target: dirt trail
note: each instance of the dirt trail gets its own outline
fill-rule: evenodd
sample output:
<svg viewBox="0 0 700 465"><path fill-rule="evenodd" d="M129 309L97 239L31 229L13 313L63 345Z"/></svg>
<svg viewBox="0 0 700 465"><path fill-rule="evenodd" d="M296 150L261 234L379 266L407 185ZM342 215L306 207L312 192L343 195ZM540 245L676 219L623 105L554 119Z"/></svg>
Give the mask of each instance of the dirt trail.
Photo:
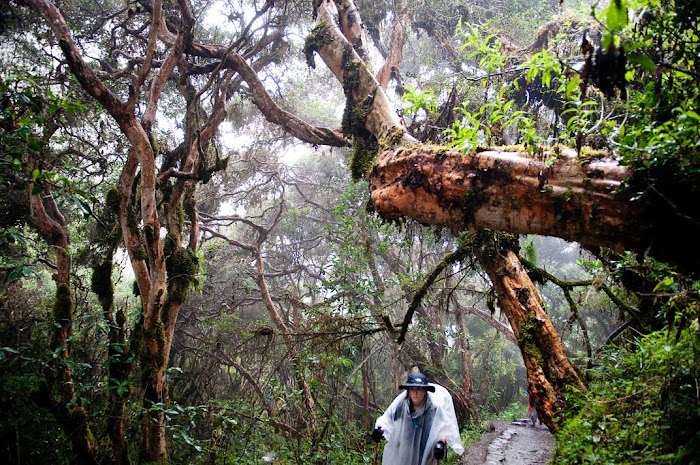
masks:
<svg viewBox="0 0 700 465"><path fill-rule="evenodd" d="M545 465L551 457L556 440L544 426L533 427L529 422L512 422L498 421L491 422L493 430L486 433L462 455L459 465Z"/></svg>

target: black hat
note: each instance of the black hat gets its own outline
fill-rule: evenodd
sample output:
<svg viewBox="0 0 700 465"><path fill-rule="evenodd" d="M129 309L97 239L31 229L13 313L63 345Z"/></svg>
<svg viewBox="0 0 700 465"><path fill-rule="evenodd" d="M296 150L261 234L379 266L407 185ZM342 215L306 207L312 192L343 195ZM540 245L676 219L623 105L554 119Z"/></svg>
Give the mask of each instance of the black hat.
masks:
<svg viewBox="0 0 700 465"><path fill-rule="evenodd" d="M400 389L407 389L410 387L416 387L423 388L431 392L435 392L435 387L429 384L425 375L421 373L412 373L408 375L407 382L399 386Z"/></svg>

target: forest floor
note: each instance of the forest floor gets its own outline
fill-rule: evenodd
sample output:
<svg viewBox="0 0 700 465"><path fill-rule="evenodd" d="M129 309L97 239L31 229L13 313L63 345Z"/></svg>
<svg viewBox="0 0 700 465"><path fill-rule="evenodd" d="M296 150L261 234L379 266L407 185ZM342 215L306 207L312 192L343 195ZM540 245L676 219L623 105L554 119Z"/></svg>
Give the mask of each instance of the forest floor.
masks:
<svg viewBox="0 0 700 465"><path fill-rule="evenodd" d="M491 422L492 430L482 435L480 439L469 447L458 461L458 465L545 465L551 457L555 442L554 437L544 425L533 426L529 421L512 422L496 420Z"/></svg>

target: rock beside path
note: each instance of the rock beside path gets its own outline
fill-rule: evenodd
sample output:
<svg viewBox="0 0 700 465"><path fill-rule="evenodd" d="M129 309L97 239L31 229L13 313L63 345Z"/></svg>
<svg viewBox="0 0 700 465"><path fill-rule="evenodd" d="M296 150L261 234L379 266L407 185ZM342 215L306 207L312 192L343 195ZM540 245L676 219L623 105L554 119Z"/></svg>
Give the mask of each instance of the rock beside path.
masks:
<svg viewBox="0 0 700 465"><path fill-rule="evenodd" d="M529 421L523 420L518 422L495 421L491 422L492 431L486 433L462 455L459 465L535 465L546 464L552 456L552 451L555 445L555 439L545 426L533 426Z"/></svg>

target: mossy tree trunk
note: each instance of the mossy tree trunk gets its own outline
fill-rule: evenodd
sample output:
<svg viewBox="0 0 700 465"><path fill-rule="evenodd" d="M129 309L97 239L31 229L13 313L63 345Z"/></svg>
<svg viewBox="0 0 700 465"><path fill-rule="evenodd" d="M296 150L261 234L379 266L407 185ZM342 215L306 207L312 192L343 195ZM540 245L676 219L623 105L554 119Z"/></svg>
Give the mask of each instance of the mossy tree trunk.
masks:
<svg viewBox="0 0 700 465"><path fill-rule="evenodd" d="M60 426L71 443L75 460L80 465L94 465L98 463L96 456L97 444L88 424L88 419L82 404L75 391L70 360L71 354L69 339L72 335L74 304L73 294L70 284L70 278L72 263L69 251L69 237L67 223L52 196L48 186L38 186L39 193L35 191L35 183L31 182L28 187L31 220L40 234L54 249L56 270L54 276L56 287L55 299L52 310L53 328L51 337L50 348L55 355L49 362L45 371L45 382L35 396L38 403L47 407L55 416Z"/></svg>
<svg viewBox="0 0 700 465"><path fill-rule="evenodd" d="M559 425L558 418L565 413L566 405L565 394L573 389L586 391L586 386L566 356L559 337L551 321L545 312L538 293L522 264L517 257L518 241L516 236L494 233L483 230L476 235L474 250L479 262L488 275L499 299L502 311L506 315L513 330L527 370L528 390L532 395L541 420L552 431L558 431Z"/></svg>
<svg viewBox="0 0 700 465"><path fill-rule="evenodd" d="M644 207L641 203L628 206L629 196L614 197L615 190L629 173L618 165L599 163L582 166L568 153L552 154L562 162L547 165L520 154L493 152L471 156L438 147L418 144L408 135L379 84L363 60L363 38L356 30L361 21L350 0L323 0L318 9L319 23L311 40L307 42L307 50L316 51L343 85L347 96L346 113L363 118L354 133L356 145L366 140L365 131L372 135L381 149L377 158L364 154L361 162L353 160L353 176L366 176L370 184L371 207L386 219L413 218L424 224L447 226L454 231L486 226L510 232L557 235L572 240L583 240L595 232L604 245L623 247L642 243L644 231L627 230L620 226L626 220L633 220ZM536 290L525 272L514 254L506 254L508 261L496 254L477 253L477 257L490 276L502 305L508 306L508 316L528 369L528 383L540 399L538 403L549 427L556 430L555 418L565 407L562 394L567 384L586 389L566 357L553 325L542 309ZM506 280L501 273L509 268L515 273ZM408 313L404 321L404 333L413 316ZM537 329L526 331L535 321ZM372 97L361 102L362 95ZM354 157L361 156L357 149Z"/></svg>
<svg viewBox="0 0 700 465"><path fill-rule="evenodd" d="M91 282L91 289L97 296L102 308L103 316L107 324L108 338L109 343L107 349L109 365L107 378L109 385L109 406L107 410L107 433L111 441L114 460L117 465L131 465L125 429L127 399L131 391L132 355L135 350L134 344L127 344L126 333L127 316L123 308L114 309L114 284L111 276L113 268L112 258L115 252L116 245L113 241L112 244L105 244L106 252L102 262L94 266ZM107 231L102 231L107 238L113 239L113 234ZM109 226L117 227L114 222L107 222Z"/></svg>
<svg viewBox="0 0 700 465"><path fill-rule="evenodd" d="M142 325L143 342L142 351L142 363L144 402L143 434L140 455L141 462L167 463L164 407L168 400L165 374L173 331L179 308L194 275L192 268L194 260L179 242L182 224L178 214L182 207L183 186L172 188L178 192L170 197L165 195L165 203L170 203L167 224L171 247L167 257L160 236L161 222L156 195L158 189L169 185L170 171L157 176L158 147L152 139L151 129L162 90L184 52L186 39L190 37L193 20L188 4L181 1L179 32L173 36L164 60L159 65L150 82L146 82L151 71L159 35L167 36L161 10L161 2L156 2L151 13L150 37L144 61L132 84L133 89L125 102L104 85L91 67L86 64L71 36L70 30L59 10L50 2L42 0L30 0L27 4L39 14L52 29L58 40L69 67L85 91L93 97L115 120L131 147L119 181L119 222L124 243L129 255L142 303L143 314ZM201 153L214 129L208 127L206 134L202 131L188 141L182 168L192 170L177 179L197 181L197 155ZM177 274L173 280L167 281L166 259L171 259L172 268L180 271L179 265L188 271L183 275ZM147 95L143 117L137 117L137 99L144 88Z"/></svg>

